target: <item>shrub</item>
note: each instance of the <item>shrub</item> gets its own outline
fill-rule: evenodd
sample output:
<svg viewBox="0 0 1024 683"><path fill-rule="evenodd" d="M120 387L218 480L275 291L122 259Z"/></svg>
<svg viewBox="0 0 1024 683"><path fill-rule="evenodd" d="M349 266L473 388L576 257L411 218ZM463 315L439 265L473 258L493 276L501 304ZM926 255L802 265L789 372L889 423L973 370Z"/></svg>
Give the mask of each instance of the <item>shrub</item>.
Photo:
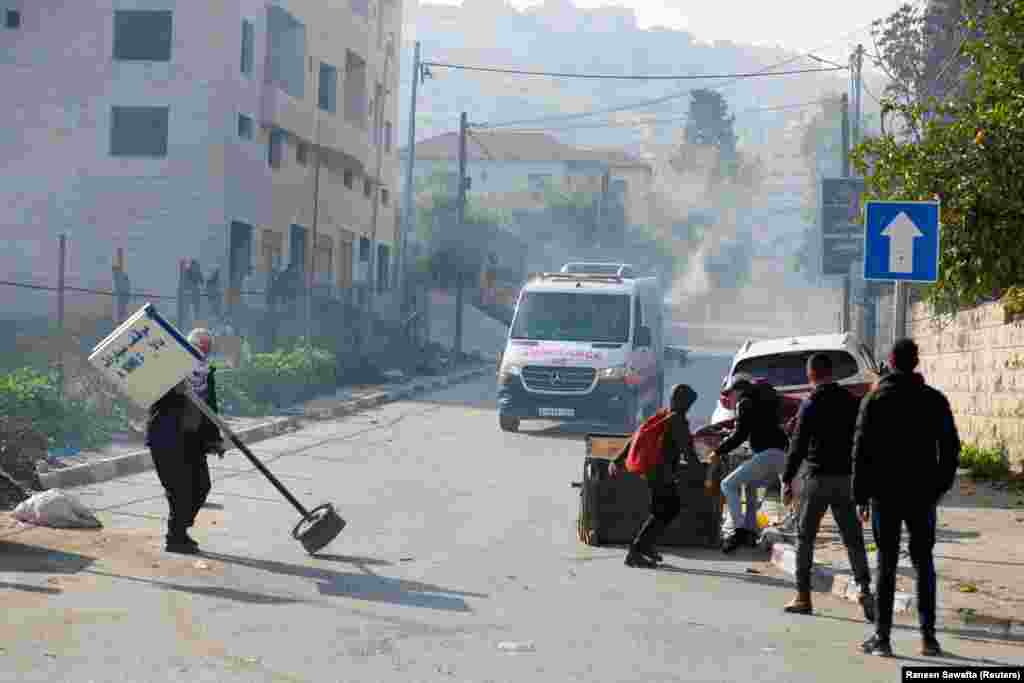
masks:
<svg viewBox="0 0 1024 683"><path fill-rule="evenodd" d="M972 478L983 480L996 480L1008 478L1010 472L1008 456L1005 446L996 448L984 448L974 444L965 444L962 448L960 456L960 467L969 470Z"/></svg>
<svg viewBox="0 0 1024 683"><path fill-rule="evenodd" d="M108 417L101 417L90 400L62 398L60 394L58 376L55 371L45 372L30 368L23 368L0 375L0 414L13 417L22 417L31 421L33 428L46 435L51 448L76 447L87 449L101 447L110 443L112 433L128 418L118 413Z"/></svg>
<svg viewBox="0 0 1024 683"><path fill-rule="evenodd" d="M285 407L310 398L337 386L336 359L332 352L319 348L310 348L301 341L273 352L254 354L247 365L236 370L229 370L218 374L218 397L226 414L257 416L265 414L273 408Z"/></svg>

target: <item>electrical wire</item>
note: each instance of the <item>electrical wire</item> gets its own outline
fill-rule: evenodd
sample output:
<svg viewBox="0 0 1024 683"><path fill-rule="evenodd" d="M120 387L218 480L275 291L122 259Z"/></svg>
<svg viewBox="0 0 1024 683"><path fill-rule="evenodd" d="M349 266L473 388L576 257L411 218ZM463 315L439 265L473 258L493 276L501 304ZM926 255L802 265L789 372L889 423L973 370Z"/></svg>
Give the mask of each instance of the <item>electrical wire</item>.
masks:
<svg viewBox="0 0 1024 683"><path fill-rule="evenodd" d="M480 128L496 128L523 125L543 124L552 121L562 121L647 108L683 98L691 94L693 89L687 89L664 96L609 108L565 115L560 115L515 121L488 124ZM767 71L787 66L805 58L822 59L814 54L835 44L870 29L874 22L873 21L826 43L811 51L802 53L765 67L762 71ZM708 89L722 91L746 79L734 79Z"/></svg>
<svg viewBox="0 0 1024 683"><path fill-rule="evenodd" d="M677 76L661 75L626 75L533 71L464 65L447 63L425 62L423 65L458 70L524 76L535 76L574 79L615 80L637 80L644 81L667 80L677 81L685 80L724 79L743 79L759 77L784 76L814 73L831 72L848 69L850 67L841 66L807 69L800 69L776 72L767 72L763 71L743 73Z"/></svg>
<svg viewBox="0 0 1024 683"><path fill-rule="evenodd" d="M688 120L690 116L682 116L641 120L626 122L607 122L562 126L531 128L515 128L509 129L515 132L551 132L573 130L609 128L638 128L653 125L677 123ZM781 111L802 109L820 105L828 101L826 98L803 103L766 107L749 108L735 113L741 114L771 111Z"/></svg>

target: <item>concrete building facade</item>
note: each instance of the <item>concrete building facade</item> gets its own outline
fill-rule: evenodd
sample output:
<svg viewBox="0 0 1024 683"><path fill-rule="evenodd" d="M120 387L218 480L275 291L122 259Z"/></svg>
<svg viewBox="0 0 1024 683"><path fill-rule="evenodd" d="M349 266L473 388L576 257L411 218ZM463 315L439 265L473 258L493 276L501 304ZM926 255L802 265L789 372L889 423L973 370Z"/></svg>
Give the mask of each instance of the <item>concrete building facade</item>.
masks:
<svg viewBox="0 0 1024 683"><path fill-rule="evenodd" d="M198 259L206 276L218 268L228 299L262 303L270 272L293 263L312 273L321 293L341 296L355 288L386 294L392 290L397 245L394 192L397 178L398 63L401 0L283 0L269 4L255 0L195 3L178 0L104 0L85 4L42 0L2 0L6 20L0 28L0 76L12 97L0 99L0 232L0 267L11 281L56 285L58 234L67 233L66 285L110 290L112 263L120 248L133 290L174 296L182 259ZM6 316L42 312L53 306L23 289L0 287L0 307ZM75 311L75 298L68 298L68 313Z"/></svg>

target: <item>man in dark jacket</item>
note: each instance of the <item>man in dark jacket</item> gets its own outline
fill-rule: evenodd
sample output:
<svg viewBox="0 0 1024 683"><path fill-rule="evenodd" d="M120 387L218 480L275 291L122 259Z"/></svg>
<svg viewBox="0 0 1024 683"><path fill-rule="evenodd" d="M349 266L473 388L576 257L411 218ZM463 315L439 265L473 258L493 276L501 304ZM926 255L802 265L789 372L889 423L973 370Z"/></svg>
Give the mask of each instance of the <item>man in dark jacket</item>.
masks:
<svg viewBox="0 0 1024 683"><path fill-rule="evenodd" d="M855 499L865 517L870 509L875 541L878 548L877 622L874 635L862 644L865 652L883 656L892 655L890 639L896 578L903 524L909 532L909 551L917 576L917 591L923 656L940 656L941 649L935 635L936 581L933 553L936 534L938 501L951 489L959 463L960 441L948 401L940 391L928 386L915 371L919 361L918 348L911 339L901 339L894 344L888 360L893 371L881 379L877 388L862 399L855 433L853 486Z"/></svg>
<svg viewBox="0 0 1024 683"><path fill-rule="evenodd" d="M756 384L747 376L736 374L726 392L727 399L736 404L736 421L734 431L711 453L711 465L717 466L721 458L737 448L749 439L753 457L744 463L722 481L721 490L726 499L733 527L733 533L723 541L722 550L726 553L734 552L744 542L755 544L758 536L757 515L760 505L757 495L757 488L772 486L780 477L784 469L788 440L781 424L779 397L769 385ZM742 487L746 489L746 510L744 514L740 496Z"/></svg>
<svg viewBox="0 0 1024 683"><path fill-rule="evenodd" d="M858 399L834 381L832 361L828 355L816 352L807 362L807 375L813 391L800 407L783 475L783 499L788 504L793 494L793 482L802 464L807 464L803 485L796 563L797 597L784 608L787 613L812 614L811 589L811 574L815 541L824 513L830 508L847 550L854 576L860 588L859 601L869 622L874 620L874 604L870 589L870 577L863 533L852 494L852 445L858 410Z"/></svg>
<svg viewBox="0 0 1024 683"><path fill-rule="evenodd" d="M676 481L676 477L681 457L687 460L695 460L696 456L687 413L697 398L696 392L688 385L682 384L674 386L671 397L671 418L663 439L661 462L646 475L650 493L650 513L633 540L625 560L626 566L652 568L663 560L653 545L674 520L681 510L681 502ZM609 475L614 478L624 465L632 442L631 438L616 459L609 465Z"/></svg>
<svg viewBox="0 0 1024 683"><path fill-rule="evenodd" d="M158 477L164 487L169 506L168 528L165 547L168 552L195 554L199 552L198 544L188 535L187 530L192 527L199 511L205 503L211 488L211 481L207 455L212 452L223 455L224 447L218 427L199 411L187 396L187 385L216 412L219 412L213 368L205 360L200 362L192 375L166 394L151 407L146 439ZM195 330L189 336L189 341L198 348L205 358L211 350L211 336L206 330Z"/></svg>

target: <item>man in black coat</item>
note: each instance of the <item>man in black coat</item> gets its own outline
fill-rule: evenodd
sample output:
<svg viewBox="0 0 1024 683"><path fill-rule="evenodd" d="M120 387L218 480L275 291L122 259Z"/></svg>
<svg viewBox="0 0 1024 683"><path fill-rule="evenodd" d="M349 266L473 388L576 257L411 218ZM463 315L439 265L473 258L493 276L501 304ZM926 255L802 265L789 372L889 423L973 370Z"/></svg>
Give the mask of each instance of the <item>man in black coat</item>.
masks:
<svg viewBox="0 0 1024 683"><path fill-rule="evenodd" d="M926 385L921 376L915 373L919 358L917 345L911 339L901 339L894 344L889 360L892 369L861 402L854 442L854 496L864 515L870 510L875 540L878 550L877 621L874 635L862 644L865 652L882 656L892 655L890 636L892 624L896 573L899 557L902 528L905 524L909 534L909 551L917 576L917 592L923 656L940 656L941 649L935 636L936 580L933 553L936 536L938 501L952 488L959 463L960 441L948 400L940 391Z"/></svg>
<svg viewBox="0 0 1024 683"><path fill-rule="evenodd" d="M788 505L793 496L793 482L802 465L806 463L806 474L803 481L796 563L797 597L784 607L787 613L812 614L811 583L814 545L824 513L830 508L847 551L854 576L860 588L859 600L868 621L874 620L874 606L870 588L871 579L866 552L863 531L852 494L852 446L858 411L858 400L847 390L834 381L832 360L826 353L815 353L808 359L807 374L813 391L800 407L783 474L783 500Z"/></svg>
<svg viewBox="0 0 1024 683"><path fill-rule="evenodd" d="M214 412L219 412L216 390L215 371L205 360L198 363L194 373L151 406L146 438L158 477L165 490L169 506L168 528L165 547L168 552L194 554L199 552L199 546L188 534L211 489L211 482L207 455L212 452L222 455L225 449L218 427L198 410L188 397L186 387L191 386L193 392L207 403ZM195 330L189 336L189 340L205 357L211 351L211 336L206 330Z"/></svg>

